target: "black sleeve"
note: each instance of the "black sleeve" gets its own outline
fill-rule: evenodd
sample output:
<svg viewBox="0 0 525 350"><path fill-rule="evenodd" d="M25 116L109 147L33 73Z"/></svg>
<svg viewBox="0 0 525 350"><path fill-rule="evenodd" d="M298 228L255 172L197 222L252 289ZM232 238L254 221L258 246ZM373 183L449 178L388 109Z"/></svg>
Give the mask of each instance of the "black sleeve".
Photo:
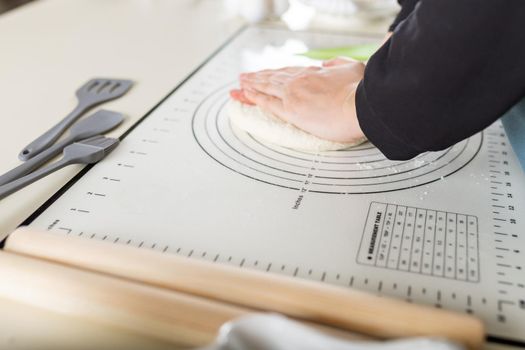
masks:
<svg viewBox="0 0 525 350"><path fill-rule="evenodd" d="M492 1L464 0L421 0L413 11L396 29L393 35L370 59L356 93L356 106L359 123L366 136L390 159L407 160L423 152L444 149L482 130L496 120L525 94L525 0Z"/></svg>
<svg viewBox="0 0 525 350"><path fill-rule="evenodd" d="M400 11L389 28L389 32L393 32L395 29L399 24L401 22L408 17L408 16L414 9L419 0L398 0L399 5L401 6L401 10Z"/></svg>

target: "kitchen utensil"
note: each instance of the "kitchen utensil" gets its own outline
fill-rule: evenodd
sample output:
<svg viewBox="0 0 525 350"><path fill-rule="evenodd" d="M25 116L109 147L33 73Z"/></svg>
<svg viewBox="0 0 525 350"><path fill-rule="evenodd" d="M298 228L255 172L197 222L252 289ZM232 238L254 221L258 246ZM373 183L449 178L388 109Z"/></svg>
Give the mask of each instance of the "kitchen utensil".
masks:
<svg viewBox="0 0 525 350"><path fill-rule="evenodd" d="M239 307L180 293L176 293L126 280L29 257L0 250L0 272L2 279L0 286L0 297L4 300L9 300L19 304L32 306L53 313L65 315L74 319L102 325L106 327L140 335L172 344L174 349L187 349L211 343L215 337L222 324L248 313L249 311Z"/></svg>
<svg viewBox="0 0 525 350"><path fill-rule="evenodd" d="M482 323L472 316L431 307L407 303L401 300L379 297L370 293L303 280L232 266L214 264L171 254L166 254L150 249L146 250L131 246L81 238L71 235L63 236L25 228L21 228L11 234L6 243L6 250L64 264L119 277L124 280L139 282L158 287L246 308L280 313L295 318L379 338L393 338L423 336L443 337L456 341L470 349L477 349L484 340L484 329Z"/></svg>
<svg viewBox="0 0 525 350"><path fill-rule="evenodd" d="M102 134L118 126L123 120L123 115L119 113L106 110L101 110L75 124L71 129L70 133L67 138L53 145L30 159L4 174L0 176L0 186L15 180L29 173L39 167L62 151L65 147L77 141L89 138L93 136Z"/></svg>
<svg viewBox="0 0 525 350"><path fill-rule="evenodd" d="M24 187L46 176L66 166L74 164L88 164L95 163L104 158L112 149L118 145L119 141L113 138L108 138L101 136L94 136L94 137L75 143L64 148L62 159L48 166L0 187L0 200Z"/></svg>
<svg viewBox="0 0 525 350"><path fill-rule="evenodd" d="M89 109L104 102L115 99L123 95L132 87L132 80L122 80L101 78L97 78L89 81L79 88L76 92L78 103L74 110L57 124L33 141L22 150L19 155L20 160L25 161L35 156L56 141L65 130L69 127L85 112Z"/></svg>

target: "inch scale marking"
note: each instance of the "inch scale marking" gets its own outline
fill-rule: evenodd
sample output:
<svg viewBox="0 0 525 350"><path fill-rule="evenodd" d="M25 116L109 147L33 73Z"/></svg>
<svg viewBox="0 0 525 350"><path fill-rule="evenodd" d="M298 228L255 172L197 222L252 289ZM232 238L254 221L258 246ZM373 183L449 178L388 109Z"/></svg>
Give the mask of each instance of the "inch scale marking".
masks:
<svg viewBox="0 0 525 350"><path fill-rule="evenodd" d="M28 222L34 227L65 235L73 235L184 256L360 289L405 300L475 314L486 322L492 340L525 345L524 267L525 227L519 210L525 206L525 179L499 121L483 132L442 151L424 154L411 161L397 162L389 161L369 143L351 150L310 154L267 144L245 133L233 130L224 109L229 90L240 72L293 64L312 64L305 58L289 51L289 47L334 47L376 41L372 38L315 33L289 32L275 29L253 27L245 30L226 45L127 134L120 146L102 162L92 167ZM268 67L276 56L281 61Z"/></svg>

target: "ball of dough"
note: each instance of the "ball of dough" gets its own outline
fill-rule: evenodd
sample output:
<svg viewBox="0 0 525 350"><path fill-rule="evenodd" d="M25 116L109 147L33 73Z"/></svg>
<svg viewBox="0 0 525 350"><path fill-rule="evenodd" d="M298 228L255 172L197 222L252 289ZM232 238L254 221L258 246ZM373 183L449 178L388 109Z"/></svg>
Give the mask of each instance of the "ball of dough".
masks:
<svg viewBox="0 0 525 350"><path fill-rule="evenodd" d="M285 147L299 150L311 152L343 150L363 143L367 139L358 140L357 142L345 143L331 141L319 138L292 125L269 113L262 110L258 107L245 104L232 99L228 103L226 108L232 125L250 134L256 138L266 142Z"/></svg>

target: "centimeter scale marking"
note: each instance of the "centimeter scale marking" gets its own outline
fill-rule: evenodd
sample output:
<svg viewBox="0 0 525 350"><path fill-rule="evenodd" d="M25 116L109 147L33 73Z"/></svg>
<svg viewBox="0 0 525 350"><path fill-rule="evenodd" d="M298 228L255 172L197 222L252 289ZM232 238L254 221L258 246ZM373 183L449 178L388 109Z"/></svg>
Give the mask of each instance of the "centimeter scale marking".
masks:
<svg viewBox="0 0 525 350"><path fill-rule="evenodd" d="M502 124L498 123L497 128L487 132L488 168L490 187L490 195L492 211L492 219L494 246L494 255L497 267L498 301L498 322L506 323L506 317L504 313L506 307L513 307L517 306L525 311L525 281L523 281L523 257L520 250L515 248L514 242L520 237L516 229L517 225L516 215L519 211L512 192L513 184L511 171L509 167L510 157L506 135ZM516 300L507 297L514 294L523 295L523 298ZM522 276L521 282L515 275Z"/></svg>
<svg viewBox="0 0 525 350"><path fill-rule="evenodd" d="M468 294L460 294L453 291L447 291L440 288L428 287L418 287L408 284L397 282L387 282L370 278L341 272L332 274L328 271L318 270L312 267L290 265L253 259L248 257L236 256L207 251L200 251L196 248L176 247L138 240L125 239L106 233L88 233L81 231L76 231L72 228L60 226L60 220L56 219L47 229L62 232L66 235L75 235L91 239L96 239L121 244L130 245L140 248L152 249L159 252L206 260L211 262L224 263L244 268L249 268L287 275L293 277L305 278L343 286L354 287L359 289L381 293L406 300L408 302L416 301L425 304L431 304L439 308L447 306L447 299L456 301L461 298L464 305L464 311L470 313L474 312L475 303L482 306L487 304L486 298Z"/></svg>

